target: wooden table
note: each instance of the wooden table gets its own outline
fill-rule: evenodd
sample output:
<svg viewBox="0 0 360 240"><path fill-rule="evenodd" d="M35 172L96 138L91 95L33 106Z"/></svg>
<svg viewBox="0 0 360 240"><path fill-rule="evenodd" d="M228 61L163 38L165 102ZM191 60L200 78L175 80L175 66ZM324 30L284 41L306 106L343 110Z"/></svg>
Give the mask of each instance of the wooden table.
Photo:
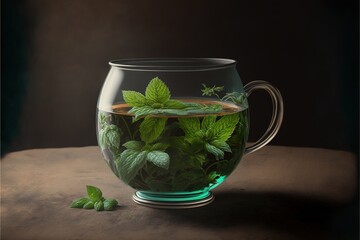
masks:
<svg viewBox="0 0 360 240"><path fill-rule="evenodd" d="M259 239L287 239L350 239L356 228L352 213L356 212L357 178L357 156L348 152L320 149L268 146L243 158L236 170L224 183L214 190L215 201L209 205L195 209L173 210L154 209L140 206L132 201L133 190L118 180L102 159L98 147L38 149L10 153L2 159L1 180L1 239L50 239L169 239L173 240L196 239L216 240L221 239L240 239L244 240ZM102 189L104 196L117 198L121 206L111 212L68 208L72 200L86 195L86 185L93 185Z"/></svg>

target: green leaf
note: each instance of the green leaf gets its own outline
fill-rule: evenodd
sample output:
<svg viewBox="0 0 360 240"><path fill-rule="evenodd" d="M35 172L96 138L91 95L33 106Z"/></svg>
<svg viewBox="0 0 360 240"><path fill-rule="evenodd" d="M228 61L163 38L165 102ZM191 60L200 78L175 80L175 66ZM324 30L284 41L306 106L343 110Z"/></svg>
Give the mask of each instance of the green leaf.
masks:
<svg viewBox="0 0 360 240"><path fill-rule="evenodd" d="M214 124L216 120L216 116L207 116L203 118L201 125L202 130L206 130L205 131L211 128Z"/></svg>
<svg viewBox="0 0 360 240"><path fill-rule="evenodd" d="M104 205L102 201L101 200L96 202L95 201L94 207L96 211L103 211L104 209Z"/></svg>
<svg viewBox="0 0 360 240"><path fill-rule="evenodd" d="M179 116L185 116L189 114L186 110L187 109L166 109L162 108L164 109L159 109L155 112L158 114L163 114Z"/></svg>
<svg viewBox="0 0 360 240"><path fill-rule="evenodd" d="M175 109L181 109L186 108L186 106L183 102L175 100L169 100L164 103L164 108Z"/></svg>
<svg viewBox="0 0 360 240"><path fill-rule="evenodd" d="M159 138L163 131L164 130L167 119L168 118L158 118L147 116L140 125L140 136L143 141L148 143L154 141Z"/></svg>
<svg viewBox="0 0 360 240"><path fill-rule="evenodd" d="M217 160L225 158L224 157L224 152L220 149L208 143L205 143L205 149L210 153L214 155Z"/></svg>
<svg viewBox="0 0 360 240"><path fill-rule="evenodd" d="M145 106L141 107L132 107L128 112L128 113L134 114L134 119L133 123L134 122L138 120L142 117L146 115L152 114L154 111L154 109L152 107L148 106Z"/></svg>
<svg viewBox="0 0 360 240"><path fill-rule="evenodd" d="M200 122L199 118L195 117L193 118L180 118L178 119L180 126L180 127L184 132L187 138L188 137L195 137L196 132L200 131Z"/></svg>
<svg viewBox="0 0 360 240"><path fill-rule="evenodd" d="M147 160L151 162L157 166L161 168L168 169L169 167L170 162L170 158L168 154L164 152L160 151L152 151L147 154Z"/></svg>
<svg viewBox="0 0 360 240"><path fill-rule="evenodd" d="M75 200L71 203L70 207L73 208L81 208L87 203L91 200L87 198L80 198Z"/></svg>
<svg viewBox="0 0 360 240"><path fill-rule="evenodd" d="M218 104L209 104L211 105L206 105L199 107L189 107L185 109L188 115L189 114L214 114L222 111L223 108L222 105Z"/></svg>
<svg viewBox="0 0 360 240"><path fill-rule="evenodd" d="M119 148L120 142L120 132L119 128L115 125L110 125L109 128L109 130L107 134L107 137L109 141L109 145L115 148Z"/></svg>
<svg viewBox="0 0 360 240"><path fill-rule="evenodd" d="M147 151L143 151L141 152L133 150L127 149L120 155L120 159L117 162L117 167L120 177L124 182L128 184L138 173L143 166L145 165L146 161L146 159Z"/></svg>
<svg viewBox="0 0 360 240"><path fill-rule="evenodd" d="M106 134L107 130L105 129L100 129L99 134L99 146L100 146L102 150L106 148L107 146L107 141Z"/></svg>
<svg viewBox="0 0 360 240"><path fill-rule="evenodd" d="M209 173L207 177L208 177L208 182L211 183L215 183L217 178L219 178L221 175L218 173L214 171L213 171Z"/></svg>
<svg viewBox="0 0 360 240"><path fill-rule="evenodd" d="M118 205L118 201L117 201L114 199L109 198L107 199L103 202L104 204L104 210L106 211L110 211L115 210L113 209L117 206L115 205Z"/></svg>
<svg viewBox="0 0 360 240"><path fill-rule="evenodd" d="M85 209L93 209L94 207L94 202L90 200L91 201L89 201L82 207Z"/></svg>
<svg viewBox="0 0 360 240"><path fill-rule="evenodd" d="M171 137L170 139L170 143L172 147L178 149L182 149L187 148L188 143L186 141L184 136L180 136L178 137Z"/></svg>
<svg viewBox="0 0 360 240"><path fill-rule="evenodd" d="M87 190L87 193L89 198L93 201L97 201L101 199L102 195L102 193L100 189L96 187L88 185L86 186Z"/></svg>
<svg viewBox="0 0 360 240"><path fill-rule="evenodd" d="M232 152L230 146L224 141L217 140L213 140L212 142L211 140L211 145L212 145L222 150L223 151L232 153L230 152Z"/></svg>
<svg viewBox="0 0 360 240"><path fill-rule="evenodd" d="M150 147L151 152L152 151L156 150L161 151L165 151L170 145L171 144L159 142L154 144Z"/></svg>
<svg viewBox="0 0 360 240"><path fill-rule="evenodd" d="M123 90L122 92L124 100L129 106L141 107L145 105L146 103L146 99L144 95L140 93L135 91L131 91Z"/></svg>
<svg viewBox="0 0 360 240"><path fill-rule="evenodd" d="M148 102L149 103L165 103L170 97L170 91L168 87L166 86L164 82L157 77L153 79L152 79L148 85L145 92L146 99Z"/></svg>
<svg viewBox="0 0 360 240"><path fill-rule="evenodd" d="M138 141L131 140L127 142L122 145L123 146L128 149L136 150L139 151L143 148L144 144L143 142L139 141Z"/></svg>
<svg viewBox="0 0 360 240"><path fill-rule="evenodd" d="M193 165L199 166L203 165L206 161L207 160L205 155L203 154L195 154L191 156L190 155L190 159L194 161Z"/></svg>
<svg viewBox="0 0 360 240"><path fill-rule="evenodd" d="M101 125L106 124L106 120L107 116L102 112L99 111L98 114L98 123Z"/></svg>
<svg viewBox="0 0 360 240"><path fill-rule="evenodd" d="M118 203L115 199L107 199L103 202L104 208L104 210L109 211L113 210Z"/></svg>
<svg viewBox="0 0 360 240"><path fill-rule="evenodd" d="M223 141L227 141L231 135L234 131L236 126L239 121L239 115L237 114L231 114L233 115L229 115L223 116L208 130L206 134L208 138L215 140Z"/></svg>
<svg viewBox="0 0 360 240"><path fill-rule="evenodd" d="M115 125L111 124L112 125L107 125L102 129L99 132L99 144L102 150L103 149L110 147L117 149L119 148L120 144L120 134L121 132L119 128Z"/></svg>

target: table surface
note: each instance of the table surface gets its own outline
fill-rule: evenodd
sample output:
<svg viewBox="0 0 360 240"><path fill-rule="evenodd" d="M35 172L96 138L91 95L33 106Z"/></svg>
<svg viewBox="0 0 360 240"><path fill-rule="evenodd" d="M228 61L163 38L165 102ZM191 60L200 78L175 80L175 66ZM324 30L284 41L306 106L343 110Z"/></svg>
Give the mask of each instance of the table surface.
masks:
<svg viewBox="0 0 360 240"><path fill-rule="evenodd" d="M343 223L349 219L347 213L352 212L357 193L357 158L355 154L341 151L311 148L268 146L244 157L234 172L224 183L213 190L215 201L209 205L200 208L176 210L155 209L137 205L131 198L134 191L117 179L103 160L97 146L77 148L36 149L10 153L3 158L1 164L1 239L161 239L204 239L208 240L227 239L277 239L347 239L349 224L343 227ZM68 207L72 200L86 195L86 185L93 185L101 188L105 197L117 198L119 205L114 211L97 212L93 210L74 209Z"/></svg>

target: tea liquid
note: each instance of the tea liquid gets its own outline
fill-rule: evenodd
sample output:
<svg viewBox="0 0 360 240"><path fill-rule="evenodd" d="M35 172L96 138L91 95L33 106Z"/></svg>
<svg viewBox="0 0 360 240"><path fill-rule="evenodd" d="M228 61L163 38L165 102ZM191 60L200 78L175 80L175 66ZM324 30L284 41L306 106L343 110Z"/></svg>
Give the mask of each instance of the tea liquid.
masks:
<svg viewBox="0 0 360 240"><path fill-rule="evenodd" d="M149 115L145 117L157 119L163 125L160 136L149 143L144 142L144 129L150 132L155 131L158 126L155 125L148 129L141 125L145 118L134 121L134 115L127 113L132 108L124 103L114 105L109 109L98 109L97 135L99 144L102 149L103 156L113 171L118 177L137 190L161 192L178 192L204 190L209 190L224 181L237 165L243 154L248 134L248 121L247 109L242 109L237 105L231 103L198 99L181 99L181 101L197 103L205 105L214 104L222 104L222 111L215 114L171 115Z"/></svg>

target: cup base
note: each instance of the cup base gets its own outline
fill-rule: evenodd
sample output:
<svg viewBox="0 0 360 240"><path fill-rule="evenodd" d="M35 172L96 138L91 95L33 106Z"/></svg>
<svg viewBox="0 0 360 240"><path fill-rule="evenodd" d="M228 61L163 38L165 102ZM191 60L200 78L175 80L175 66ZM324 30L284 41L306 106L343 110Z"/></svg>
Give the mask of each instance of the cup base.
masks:
<svg viewBox="0 0 360 240"><path fill-rule="evenodd" d="M151 192L136 191L132 198L134 202L140 205L153 208L172 209L181 209L201 207L211 203L214 199L214 195L210 192L190 193L175 194L171 193L155 193Z"/></svg>

